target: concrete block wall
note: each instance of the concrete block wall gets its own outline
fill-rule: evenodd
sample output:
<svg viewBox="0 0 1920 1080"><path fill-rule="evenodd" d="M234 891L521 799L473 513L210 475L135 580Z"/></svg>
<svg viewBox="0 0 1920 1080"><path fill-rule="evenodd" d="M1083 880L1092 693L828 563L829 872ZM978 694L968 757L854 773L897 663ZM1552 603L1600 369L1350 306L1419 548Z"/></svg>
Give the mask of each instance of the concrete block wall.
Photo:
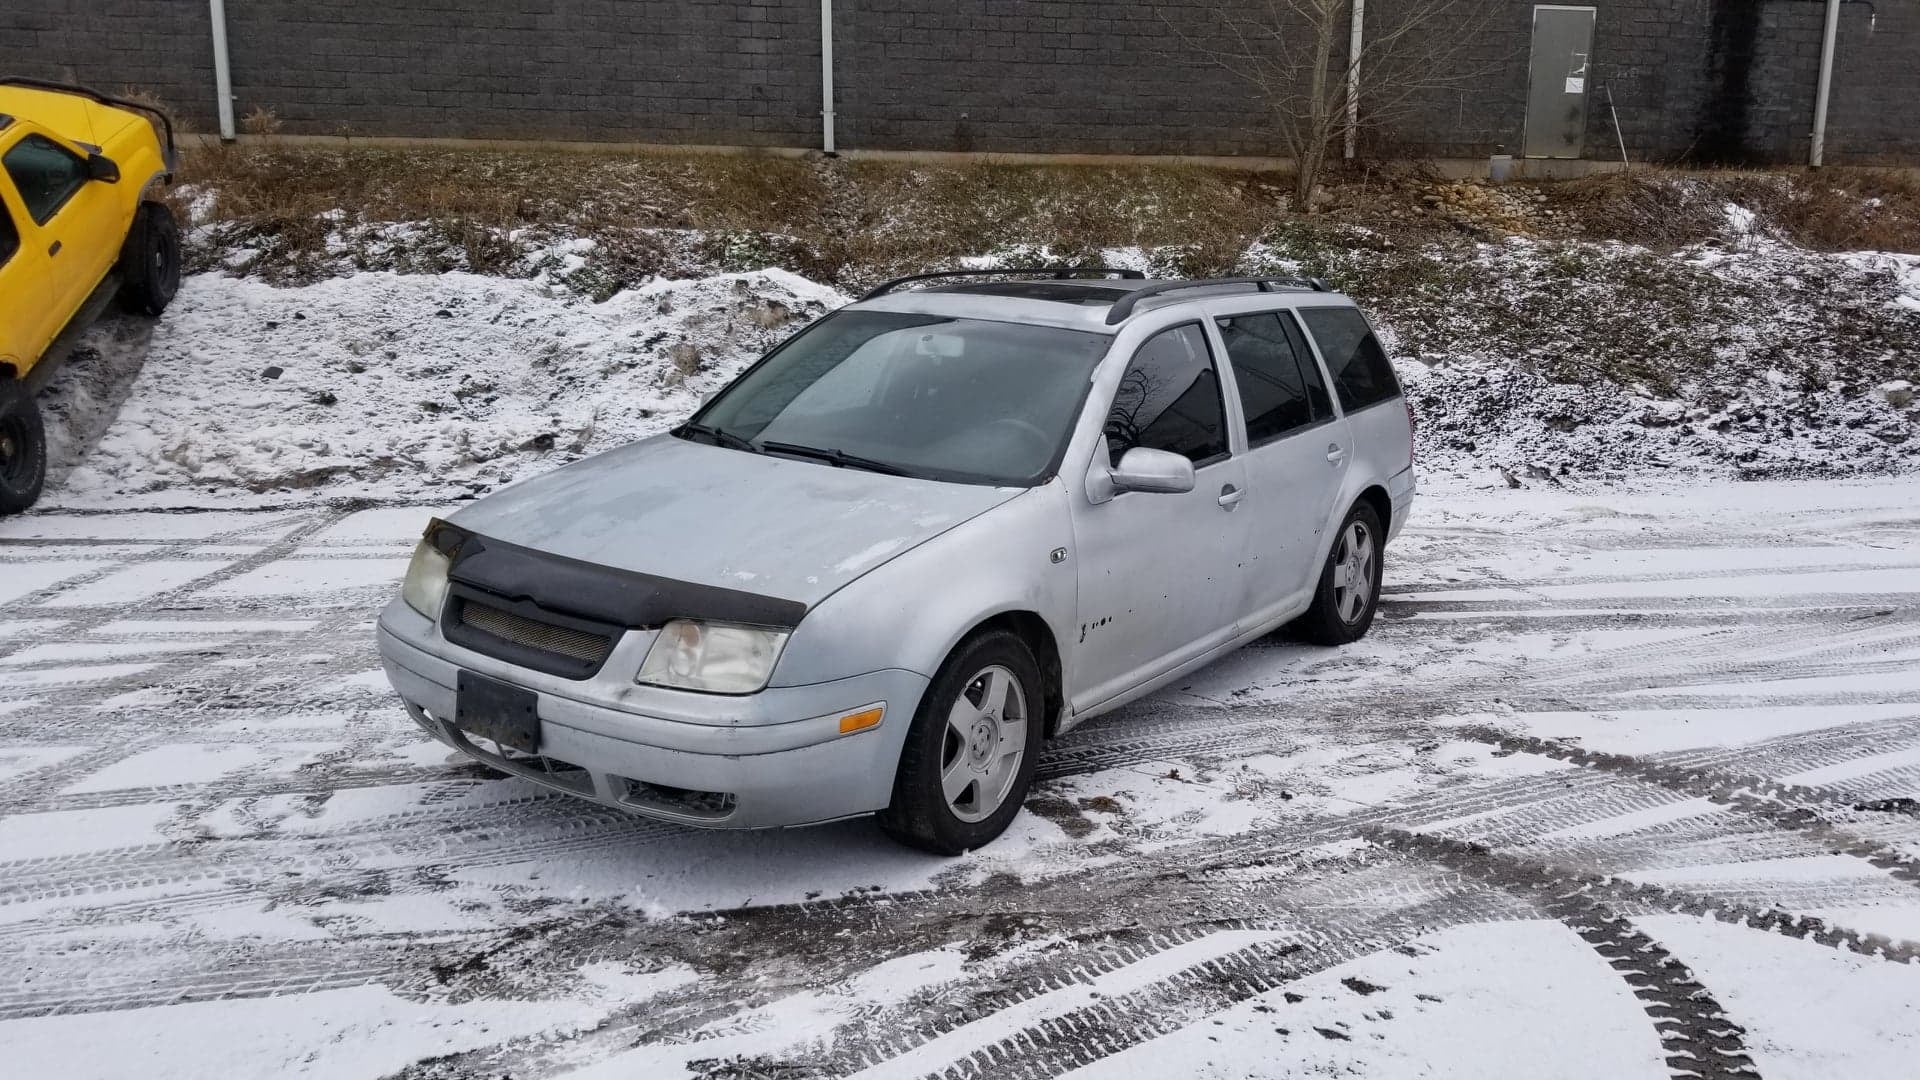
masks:
<svg viewBox="0 0 1920 1080"><path fill-rule="evenodd" d="M272 110L284 133L558 140L595 140L765 146L812 145L820 135L818 6L808 0L237 0L226 5L236 109L243 115L257 108ZM197 130L213 130L215 108L207 5L199 0L7 0L0 8L0 71L80 79L104 89L149 87Z"/></svg>
<svg viewBox="0 0 1920 1080"><path fill-rule="evenodd" d="M237 112L270 109L286 133L816 147L820 139L818 0L234 0L227 5ZM1266 10L1268 0L836 0L835 27L838 137L842 148L1051 153L1282 155L1260 100L1205 54L1223 31L1221 12ZM1806 159L1825 5L1823 0L1591 0L1597 11L1586 156L1618 156L1609 92L1629 154L1639 161L1800 162ZM0 7L0 72L77 79L105 88L153 91L197 131L215 124L208 6L200 0L6 0ZM1920 163L1920 0L1845 4L1829 146L1829 161ZM1372 151L1475 158L1523 142L1533 4L1522 0L1483 0L1502 9L1457 55L1468 85L1422 92L1394 130L1370 134ZM1377 15L1402 0L1372 0Z"/></svg>

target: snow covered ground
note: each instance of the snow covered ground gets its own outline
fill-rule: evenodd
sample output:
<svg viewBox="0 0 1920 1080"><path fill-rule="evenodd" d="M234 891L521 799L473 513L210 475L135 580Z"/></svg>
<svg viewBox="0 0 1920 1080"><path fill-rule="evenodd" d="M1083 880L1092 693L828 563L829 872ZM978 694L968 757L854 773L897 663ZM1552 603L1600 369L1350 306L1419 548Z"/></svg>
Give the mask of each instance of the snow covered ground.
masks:
<svg viewBox="0 0 1920 1080"><path fill-rule="evenodd" d="M666 428L768 347L847 298L781 270L651 284L597 304L545 282L455 273L439 275L361 274L290 289L222 275L190 276L167 316L154 327L128 318L101 324L49 397L57 439L54 504L123 507L147 494L155 506L202 499L278 499L310 489L389 500L473 494Z"/></svg>
<svg viewBox="0 0 1920 1080"><path fill-rule="evenodd" d="M1425 294L1389 332L1420 415L1424 495L1390 562L1386 604L1370 638L1340 651L1267 640L1050 747L1023 817L990 849L947 861L900 850L861 822L769 834L706 834L606 810L451 757L407 722L378 670L370 628L426 518L451 503L665 427L761 351L846 297L781 270L656 283L597 303L565 283L581 252L557 249L531 278L365 272L294 288L197 274L163 321L103 321L47 398L57 465L41 513L0 522L0 971L0 1073L71 1077L1043 1077L1908 1077L1920 1039L1920 410L1909 381L1855 386L1850 364L1905 371L1899 341L1825 341L1807 297L1840 292L1890 319L1920 319L1920 261L1909 255L1820 256L1750 234L1675 257L1750 291L1731 310L1701 313L1724 384L1673 388L1550 381L1543 358L1426 350L1418 318L1481 318L1500 304ZM1607 307L1610 282L1655 256L1616 244L1558 253L1512 240L1480 245L1481 281L1522 307L1549 293ZM1770 365L1783 340L1820 343L1791 373ZM1736 475L1892 476L1737 484Z"/></svg>
<svg viewBox="0 0 1920 1080"><path fill-rule="evenodd" d="M644 821L472 767L420 736L385 689L370 626L432 504L378 506L266 491L251 506L167 513L104 496L141 437L192 426L137 390L90 460L96 481L55 496L71 508L0 522L0 971L0 1071L29 1077L588 1077L913 1076L1822 1077L1879 1080L1910 1076L1920 1034L1920 480L1521 489L1432 484L1390 559L1386 604L1370 638L1340 651L1267 640L1050 748L1025 815L990 849L949 861L903 851L860 822L769 834L710 834ZM268 412L239 396L199 418L211 430ZM370 426L338 430L342 447L400 438ZM368 324L413 334L419 311L398 309ZM257 394L321 387L292 368ZM212 361L241 334L229 325L203 334ZM311 341L314 364L345 362L328 341ZM577 354L618 357L616 331ZM498 297L503 324L532 310Z"/></svg>

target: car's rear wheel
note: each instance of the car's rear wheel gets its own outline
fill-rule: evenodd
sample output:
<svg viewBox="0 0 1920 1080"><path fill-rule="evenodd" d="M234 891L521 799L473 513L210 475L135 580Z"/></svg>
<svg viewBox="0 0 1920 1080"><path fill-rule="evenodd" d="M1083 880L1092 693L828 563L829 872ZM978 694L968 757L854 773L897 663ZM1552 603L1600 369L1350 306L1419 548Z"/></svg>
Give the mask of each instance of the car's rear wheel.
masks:
<svg viewBox="0 0 1920 1080"><path fill-rule="evenodd" d="M1007 630L990 630L970 638L954 651L929 685L909 729L890 805L876 816L883 831L902 843L941 855L955 855L981 847L1002 833L1021 809L1040 750L1044 727L1042 678L1031 650L1019 636Z"/></svg>
<svg viewBox="0 0 1920 1080"><path fill-rule="evenodd" d="M19 513L30 507L38 498L44 485L47 457L44 428L41 415L34 399L26 394L9 395L10 387L0 387L0 515Z"/></svg>
<svg viewBox="0 0 1920 1080"><path fill-rule="evenodd" d="M1301 621L1301 630L1310 642L1325 645L1341 645L1357 640L1367 634L1376 613L1382 578L1385 533L1376 510L1363 501L1351 508L1330 548L1313 604Z"/></svg>
<svg viewBox="0 0 1920 1080"><path fill-rule="evenodd" d="M120 267L122 282L119 298L126 310L150 316L161 315L177 293L181 277L181 249L178 225L168 207L158 202L146 202L141 205L122 252Z"/></svg>

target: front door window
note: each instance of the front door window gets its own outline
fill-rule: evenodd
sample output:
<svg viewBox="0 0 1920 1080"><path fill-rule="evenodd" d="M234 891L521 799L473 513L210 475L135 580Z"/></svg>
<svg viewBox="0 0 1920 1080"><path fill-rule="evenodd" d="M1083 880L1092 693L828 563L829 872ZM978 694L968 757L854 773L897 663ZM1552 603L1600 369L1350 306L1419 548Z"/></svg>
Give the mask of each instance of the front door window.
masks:
<svg viewBox="0 0 1920 1080"><path fill-rule="evenodd" d="M1168 451L1188 457L1197 468L1227 457L1229 450L1226 419L1219 383L1201 326L1191 324L1164 331L1141 346L1124 375L1108 414L1104 430L1112 460L1117 463L1126 450L1141 447Z"/></svg>
<svg viewBox="0 0 1920 1080"><path fill-rule="evenodd" d="M4 168L13 182L29 214L37 224L45 225L88 180L86 161L41 135L27 135L3 156Z"/></svg>

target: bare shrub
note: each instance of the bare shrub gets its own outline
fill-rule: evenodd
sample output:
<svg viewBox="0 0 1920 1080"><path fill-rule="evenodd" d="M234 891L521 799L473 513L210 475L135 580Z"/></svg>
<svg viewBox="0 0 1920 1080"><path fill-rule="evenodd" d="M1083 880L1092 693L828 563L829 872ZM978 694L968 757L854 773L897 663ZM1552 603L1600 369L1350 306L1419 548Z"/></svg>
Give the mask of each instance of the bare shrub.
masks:
<svg viewBox="0 0 1920 1080"><path fill-rule="evenodd" d="M1254 5L1218 5L1214 27L1202 34L1191 34L1181 19L1161 12L1161 19L1192 52L1246 84L1263 103L1266 119L1295 163L1295 205L1311 213L1314 194L1334 141L1354 123L1386 133L1436 93L1473 84L1500 63L1475 54L1496 16L1505 15L1505 6L1478 0L1375 0L1365 8L1365 35L1357 53L1350 48L1353 0L1262 0Z"/></svg>

